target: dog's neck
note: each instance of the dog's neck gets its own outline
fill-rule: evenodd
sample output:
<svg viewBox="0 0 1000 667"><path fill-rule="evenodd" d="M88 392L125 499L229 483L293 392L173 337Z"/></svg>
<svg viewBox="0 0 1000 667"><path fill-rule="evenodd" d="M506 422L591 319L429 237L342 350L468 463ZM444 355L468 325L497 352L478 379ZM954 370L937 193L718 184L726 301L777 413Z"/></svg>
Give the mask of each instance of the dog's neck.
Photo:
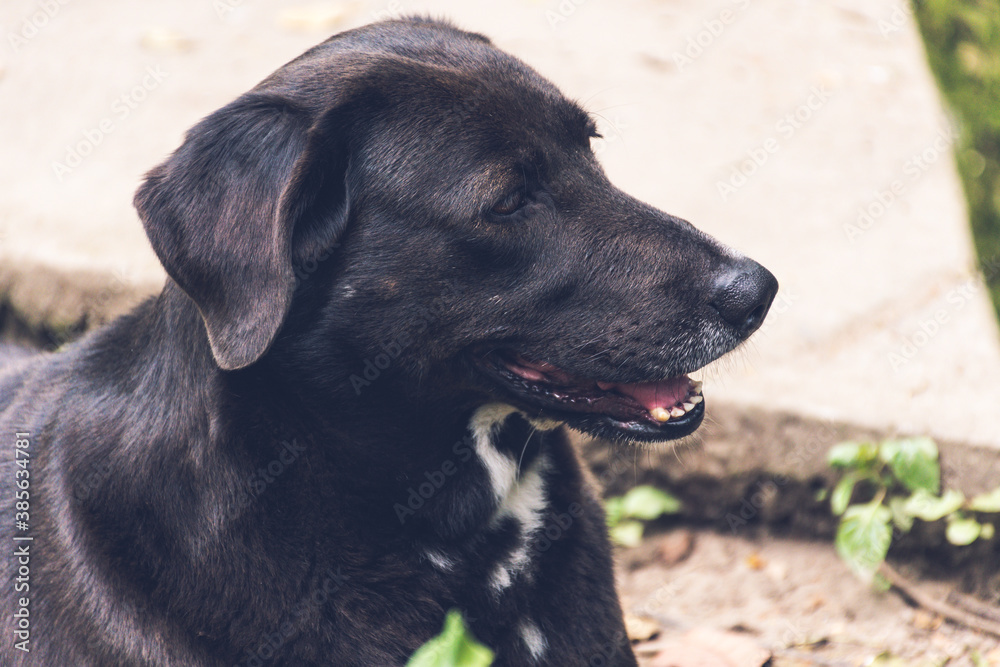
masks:
<svg viewBox="0 0 1000 667"><path fill-rule="evenodd" d="M177 286L170 283L146 315L150 338L132 343L137 362L154 351L167 361L156 377L145 377L145 387L133 397L135 409L173 402L172 420L188 420L187 439L157 445L175 450L151 452L145 458L152 466L159 457L168 456L219 467L221 456L230 472L229 498L219 498L231 515L206 522L214 526L248 512L281 511L280 497L286 493L350 499L358 506L349 509L368 530L396 539L407 535L435 535L445 540L458 539L497 522L496 512L506 512L530 524L522 508L539 504L529 498L544 466L544 435L559 424L530 419L504 404L446 401L447 407L415 404L405 396L394 396L391 378L372 386L368 394L321 395L324 387L311 384L298 369L283 369L267 361L244 370L224 372L211 362L211 351L198 311Z"/></svg>

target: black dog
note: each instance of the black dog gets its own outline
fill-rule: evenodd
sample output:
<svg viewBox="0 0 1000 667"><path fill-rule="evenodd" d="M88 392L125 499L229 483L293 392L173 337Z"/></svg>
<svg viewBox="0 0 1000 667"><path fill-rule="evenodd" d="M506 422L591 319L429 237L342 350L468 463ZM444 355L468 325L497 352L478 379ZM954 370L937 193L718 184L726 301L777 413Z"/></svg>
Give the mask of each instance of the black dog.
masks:
<svg viewBox="0 0 1000 667"><path fill-rule="evenodd" d="M14 361L0 376L0 419L4 439L2 616L15 624L3 633L3 664L47 666L403 666L414 650L439 631L447 609L461 609L478 639L496 652L498 666L636 665L623 628L602 512L559 423L614 440L665 441L692 433L705 413L699 386L684 375L736 347L760 325L778 286L771 274L681 221L626 196L607 181L588 145L597 132L588 115L545 80L481 36L414 18L345 32L315 47L194 127L176 153L149 174L134 200L153 246L170 277L161 295L59 353Z"/></svg>

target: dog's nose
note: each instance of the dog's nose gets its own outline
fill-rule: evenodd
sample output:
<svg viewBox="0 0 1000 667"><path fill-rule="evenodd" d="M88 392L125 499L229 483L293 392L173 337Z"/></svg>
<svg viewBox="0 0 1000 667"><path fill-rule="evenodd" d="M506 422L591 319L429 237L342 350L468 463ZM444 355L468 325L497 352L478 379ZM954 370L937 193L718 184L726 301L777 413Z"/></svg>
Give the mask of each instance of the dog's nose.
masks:
<svg viewBox="0 0 1000 667"><path fill-rule="evenodd" d="M718 282L710 303L718 312L724 321L736 328L742 337L747 337L759 328L764 320L778 289L778 283L774 275L760 264L746 258L740 262Z"/></svg>

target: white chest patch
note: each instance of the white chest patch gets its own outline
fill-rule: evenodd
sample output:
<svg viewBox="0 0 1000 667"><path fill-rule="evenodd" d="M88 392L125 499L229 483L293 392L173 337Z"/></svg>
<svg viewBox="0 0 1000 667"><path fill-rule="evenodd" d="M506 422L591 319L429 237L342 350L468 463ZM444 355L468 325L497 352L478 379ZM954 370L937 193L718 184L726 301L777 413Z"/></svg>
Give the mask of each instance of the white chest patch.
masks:
<svg viewBox="0 0 1000 667"><path fill-rule="evenodd" d="M547 641L537 626L537 625L529 621L524 621L517 627L522 640L529 651L533 659L537 661L542 658L547 648Z"/></svg>
<svg viewBox="0 0 1000 667"><path fill-rule="evenodd" d="M504 404L492 403L479 408L473 415L470 426L473 433L475 450L486 469L497 504L502 504L504 500L517 480L517 466L513 459L497 450L493 443L496 432L509 415L516 410L512 407Z"/></svg>
<svg viewBox="0 0 1000 667"><path fill-rule="evenodd" d="M455 564L453 560L449 557L436 550L427 550L424 554L425 558L439 570L447 573L453 569Z"/></svg>
<svg viewBox="0 0 1000 667"><path fill-rule="evenodd" d="M494 444L494 438L500 426L515 409L504 404L489 404L476 411L471 422L476 452L486 469L497 506L490 520L490 526L495 527L508 518L513 519L518 525L518 544L496 567L490 576L489 585L492 591L498 595L512 583L515 576L530 563L530 548L532 537L542 526L548 501L546 493L544 475L550 465L544 453L537 456L526 470L518 472L518 463L509 455L497 449Z"/></svg>

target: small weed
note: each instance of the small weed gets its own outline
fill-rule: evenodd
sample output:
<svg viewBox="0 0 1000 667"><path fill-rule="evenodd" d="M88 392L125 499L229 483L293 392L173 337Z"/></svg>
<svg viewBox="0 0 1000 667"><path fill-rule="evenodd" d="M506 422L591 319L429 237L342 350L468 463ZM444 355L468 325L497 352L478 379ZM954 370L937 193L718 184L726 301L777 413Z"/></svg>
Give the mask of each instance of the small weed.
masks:
<svg viewBox="0 0 1000 667"><path fill-rule="evenodd" d="M1000 516L1000 489L968 499L958 490L941 491L939 453L934 440L922 438L884 440L880 443L862 442L846 442L834 446L828 454L828 464L844 473L829 494L831 511L841 518L835 541L837 552L856 574L866 579L872 579L885 558L894 535L908 533L916 520L927 522L946 521L946 540L957 546L965 546L977 540L988 540L994 538L996 521ZM867 502L851 503L856 494L870 498ZM884 587L887 583L875 576L876 585Z"/></svg>

